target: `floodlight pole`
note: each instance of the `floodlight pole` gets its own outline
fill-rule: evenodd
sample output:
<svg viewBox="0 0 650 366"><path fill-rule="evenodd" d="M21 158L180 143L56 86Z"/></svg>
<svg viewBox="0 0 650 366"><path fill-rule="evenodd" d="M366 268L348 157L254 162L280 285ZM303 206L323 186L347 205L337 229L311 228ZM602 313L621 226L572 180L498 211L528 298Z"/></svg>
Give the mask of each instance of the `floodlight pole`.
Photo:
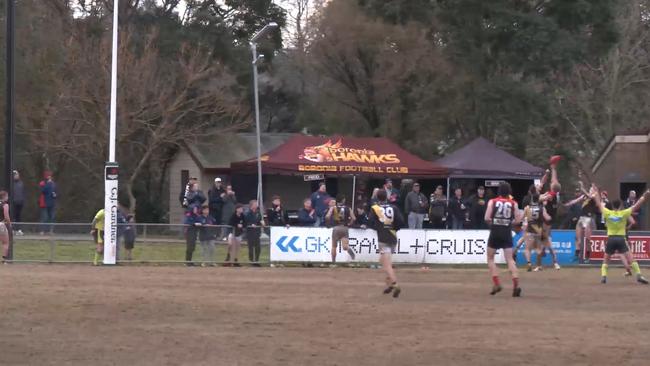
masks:
<svg viewBox="0 0 650 366"><path fill-rule="evenodd" d="M104 211L104 237L103 264L116 264L117 240L117 221L118 199L118 177L119 169L116 159L116 131L117 85L118 36L119 18L119 0L113 0L113 7L112 55L111 76L110 116L109 133L109 159L105 166L105 188Z"/></svg>
<svg viewBox="0 0 650 366"><path fill-rule="evenodd" d="M6 118L5 125L5 166L5 188L8 194L8 202L10 213L13 209L13 172L14 168L13 153L14 131L14 118L15 98L14 94L15 78L14 49L15 51L15 0L7 0L6 7L6 100L5 108ZM13 240L12 229L8 227L10 240L9 244L8 259L13 259Z"/></svg>
<svg viewBox="0 0 650 366"><path fill-rule="evenodd" d="M261 146L260 118L259 111L258 73L257 63L260 59L257 54L257 44L263 37L267 35L273 30L278 27L277 23L269 23L261 29L258 33L254 35L250 42L250 44L252 55L253 77L254 87L254 103L255 113L256 131L257 165L258 184L257 191L257 199L259 206L259 211L263 218L264 212L263 190L262 175Z"/></svg>

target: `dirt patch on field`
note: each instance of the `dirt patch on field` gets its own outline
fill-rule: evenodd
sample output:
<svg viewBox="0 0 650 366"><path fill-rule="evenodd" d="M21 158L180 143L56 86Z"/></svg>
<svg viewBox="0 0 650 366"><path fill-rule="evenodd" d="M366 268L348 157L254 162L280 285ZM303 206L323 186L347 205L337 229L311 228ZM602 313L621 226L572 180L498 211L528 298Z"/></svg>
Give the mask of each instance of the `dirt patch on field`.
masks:
<svg viewBox="0 0 650 366"><path fill-rule="evenodd" d="M600 285L598 269L571 269L522 274L523 298L512 299L508 277L502 276L507 290L495 297L488 296L490 281L485 270L470 269L398 270L404 293L396 300L381 294L383 274L379 270L361 269L122 267L15 265L0 266L0 364L15 365L373 365L650 365L650 318L647 313L650 303L650 289L622 276L622 271L614 268L608 285Z"/></svg>

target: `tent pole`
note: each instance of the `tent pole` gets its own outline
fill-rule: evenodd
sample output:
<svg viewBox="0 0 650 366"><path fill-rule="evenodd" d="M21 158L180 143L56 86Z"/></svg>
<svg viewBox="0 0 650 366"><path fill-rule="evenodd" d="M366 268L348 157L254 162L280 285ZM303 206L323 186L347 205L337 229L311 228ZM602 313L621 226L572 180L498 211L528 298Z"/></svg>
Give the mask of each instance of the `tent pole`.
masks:
<svg viewBox="0 0 650 366"><path fill-rule="evenodd" d="M447 180L447 201L449 201L450 197L450 177L448 177Z"/></svg>
<svg viewBox="0 0 650 366"><path fill-rule="evenodd" d="M352 194L351 200L352 200L351 206L352 208L352 212L356 212L353 210L355 210L356 192L356 175L353 175L353 179Z"/></svg>

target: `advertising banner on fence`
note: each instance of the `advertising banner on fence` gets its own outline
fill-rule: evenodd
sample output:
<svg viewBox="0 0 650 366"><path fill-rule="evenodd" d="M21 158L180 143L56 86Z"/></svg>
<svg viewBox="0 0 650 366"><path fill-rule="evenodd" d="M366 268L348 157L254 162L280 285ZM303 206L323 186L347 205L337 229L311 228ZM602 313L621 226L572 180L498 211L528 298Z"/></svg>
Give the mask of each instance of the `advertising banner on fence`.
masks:
<svg viewBox="0 0 650 366"><path fill-rule="evenodd" d="M644 262L646 261L650 261L650 233L646 232L641 232L637 233L630 233L628 240L628 245L634 259ZM591 249L591 253L590 260L597 260L595 261L603 260L607 238L606 233L598 231L592 236L590 241ZM618 255L616 255L612 258L618 259Z"/></svg>
<svg viewBox="0 0 650 366"><path fill-rule="evenodd" d="M487 262L486 258L488 231L410 230L405 229L397 231L398 243L394 251L393 258L394 263L482 264ZM331 229L296 227L287 228L283 227L271 227L271 261L317 262L331 262ZM379 256L377 236L375 230L350 229L350 246L356 254L355 262L379 262ZM351 257L338 245L337 262L349 262ZM496 259L497 263L505 263L503 253L499 253Z"/></svg>
<svg viewBox="0 0 650 366"><path fill-rule="evenodd" d="M552 248L553 248L558 258L558 263L561 265L566 265L575 264L574 258L575 252L575 232L570 230L553 230L551 233ZM517 265L526 265L526 260L524 254L525 246L522 246L518 252L517 261ZM546 266L552 265L552 258L550 254L547 254L542 260L542 264ZM516 243L521 237L523 233L519 233L512 239L516 246ZM531 261L534 265L536 261L536 254L531 254Z"/></svg>

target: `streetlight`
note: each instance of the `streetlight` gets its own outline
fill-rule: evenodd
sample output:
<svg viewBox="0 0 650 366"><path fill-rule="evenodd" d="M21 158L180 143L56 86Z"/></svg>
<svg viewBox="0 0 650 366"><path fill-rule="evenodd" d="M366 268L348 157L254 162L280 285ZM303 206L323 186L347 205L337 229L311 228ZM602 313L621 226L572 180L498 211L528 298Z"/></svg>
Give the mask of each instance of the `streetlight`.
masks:
<svg viewBox="0 0 650 366"><path fill-rule="evenodd" d="M257 56L257 44L262 38L266 36L272 31L278 27L277 23L273 22L266 25L257 33L253 37L250 41L250 45L252 53L252 60L254 83L254 92L255 114L256 128L257 150L257 159L258 181L257 198L259 205L259 212L263 215L264 212L262 186L262 173L261 150L260 122L259 111L258 82L258 71L257 66L259 61L263 59L263 55Z"/></svg>
<svg viewBox="0 0 650 366"><path fill-rule="evenodd" d="M13 177L14 163L13 159L14 125L14 120L15 98L14 92L15 80L15 65L14 61L15 41L15 0L7 0L6 5L6 77L5 81L6 91L5 114L6 118L5 123L5 154L4 158L5 164L5 187L8 193L10 211L13 210ZM9 245L8 260L13 259L13 238L11 228L8 228L10 241Z"/></svg>

